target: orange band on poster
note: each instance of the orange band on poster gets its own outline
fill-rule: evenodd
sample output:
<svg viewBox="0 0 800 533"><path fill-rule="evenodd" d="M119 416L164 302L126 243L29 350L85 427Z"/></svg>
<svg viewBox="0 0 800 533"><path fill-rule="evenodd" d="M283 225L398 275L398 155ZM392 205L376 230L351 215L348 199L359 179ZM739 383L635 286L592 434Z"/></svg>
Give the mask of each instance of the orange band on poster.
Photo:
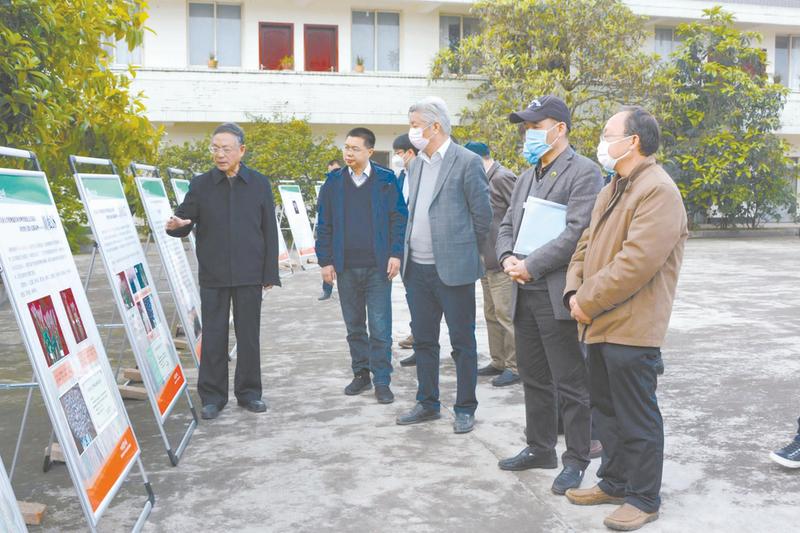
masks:
<svg viewBox="0 0 800 533"><path fill-rule="evenodd" d="M198 339L195 345L195 351L198 363L201 361L202 343L202 334Z"/></svg>
<svg viewBox="0 0 800 533"><path fill-rule="evenodd" d="M165 384L158 399L158 405L160 413L163 415L171 404L185 382L185 379L179 364L173 372Z"/></svg>
<svg viewBox="0 0 800 533"><path fill-rule="evenodd" d="M120 478L128 465L139 449L139 448L130 426L120 439L104 465L95 478L87 491L88 498L93 511L97 510L115 484Z"/></svg>
<svg viewBox="0 0 800 533"><path fill-rule="evenodd" d="M301 255L311 255L315 254L315 248L313 247L308 247L310 248L305 248L300 250L299 253Z"/></svg>
<svg viewBox="0 0 800 533"><path fill-rule="evenodd" d="M286 252L279 255L279 261L285 261L289 259L289 257L290 257L288 252Z"/></svg>

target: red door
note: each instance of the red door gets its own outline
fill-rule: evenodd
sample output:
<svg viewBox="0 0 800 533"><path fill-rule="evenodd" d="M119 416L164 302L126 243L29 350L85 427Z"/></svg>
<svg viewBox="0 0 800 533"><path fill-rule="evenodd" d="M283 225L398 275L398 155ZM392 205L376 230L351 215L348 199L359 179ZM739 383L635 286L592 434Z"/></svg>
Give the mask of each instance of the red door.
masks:
<svg viewBox="0 0 800 533"><path fill-rule="evenodd" d="M338 71L338 26L316 25L304 25L305 63L305 71L325 71L334 72Z"/></svg>
<svg viewBox="0 0 800 533"><path fill-rule="evenodd" d="M278 70L282 69L281 62L286 57L292 58L292 65L294 56L293 47L293 25L285 23L269 23L261 22L259 25L259 55L260 69L273 70ZM283 68L289 67L284 65Z"/></svg>

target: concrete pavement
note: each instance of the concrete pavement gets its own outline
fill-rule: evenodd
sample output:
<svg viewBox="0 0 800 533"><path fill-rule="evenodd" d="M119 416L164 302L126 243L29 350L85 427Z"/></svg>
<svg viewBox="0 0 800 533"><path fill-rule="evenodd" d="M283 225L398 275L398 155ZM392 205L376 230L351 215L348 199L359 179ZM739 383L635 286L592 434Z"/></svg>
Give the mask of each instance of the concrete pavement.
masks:
<svg viewBox="0 0 800 533"><path fill-rule="evenodd" d="M605 531L601 521L614 507L577 508L548 490L558 470L511 473L499 471L496 460L517 453L523 446L524 411L521 387L495 389L484 377L479 381L476 431L466 435L453 435L451 406L455 395L454 370L443 325L441 385L444 417L438 421L411 427L395 426L394 417L414 405L415 372L396 363L410 351L397 350L393 377L394 405L378 405L371 393L347 398L341 391L351 378L344 328L336 298L318 304L319 278L317 272L304 272L286 280L284 288L273 290L263 306L262 365L268 413L254 416L230 403L216 421L201 423L179 467L170 467L147 404L126 401L158 501L145 530L150 531L189 531L520 532ZM666 442L662 518L643 530L653 532L698 531L794 531L800 506L800 472L787 471L768 461L767 452L788 442L800 410L800 240L791 238L745 240L693 240L689 242L671 328L664 351L666 372L659 384L659 398L666 425ZM18 498L49 504L44 526L30 531L71 531L85 528L79 506L63 465L44 475L41 471L41 453L50 430L40 399L36 399L14 485ZM0 379L23 381L31 372L8 308L0 311ZM100 531L129 530L144 501L139 475L133 474L101 521ZM0 392L0 454L9 466L24 398L23 392ZM108 288L104 275L97 275L90 296L98 321L110 315ZM408 315L401 283L393 292L395 341L408 334ZM478 346L480 352L489 353L479 296ZM167 426L176 435L188 419L183 408ZM583 486L592 485L599 460L594 461ZM183 362L193 384L196 373L188 359ZM88 256L78 256L80 268L87 268Z"/></svg>

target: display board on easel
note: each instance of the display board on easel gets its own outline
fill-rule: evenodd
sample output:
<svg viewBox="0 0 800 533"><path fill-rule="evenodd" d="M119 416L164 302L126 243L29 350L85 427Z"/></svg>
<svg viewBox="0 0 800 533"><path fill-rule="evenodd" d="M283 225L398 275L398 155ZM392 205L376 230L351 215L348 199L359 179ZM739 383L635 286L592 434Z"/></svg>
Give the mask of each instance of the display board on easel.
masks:
<svg viewBox="0 0 800 533"><path fill-rule="evenodd" d="M168 282L178 310L178 315L189 343L190 349L198 367L201 356L202 342L202 326L200 294L181 240L167 235L165 225L172 212L164 185L160 178L136 177L136 182L152 235L166 272ZM135 168L142 168L141 164Z"/></svg>
<svg viewBox="0 0 800 533"><path fill-rule="evenodd" d="M293 240L293 246L298 254L301 268L316 264L315 239L314 239L311 225L299 185L291 181L281 181L278 186L278 190L281 197L283 216L287 219Z"/></svg>
<svg viewBox="0 0 800 533"><path fill-rule="evenodd" d="M177 464L190 439L198 421L188 389L187 382L153 278L140 241L120 179L110 160L70 156L70 161L78 188L107 276L133 352L140 370L143 383L170 460L173 465ZM178 446L173 447L163 425L182 395L185 397L193 418ZM86 174L77 172L77 164L85 164L111 167L113 174Z"/></svg>
<svg viewBox="0 0 800 533"><path fill-rule="evenodd" d="M23 517L21 513L4 465L0 457L0 530L4 533L24 533L28 531Z"/></svg>
<svg viewBox="0 0 800 533"><path fill-rule="evenodd" d="M39 171L0 169L0 270L43 400L91 531L95 531L99 520L135 464L139 467L149 497L133 529L141 529L155 500L140 458L140 449L121 397L92 313L45 175ZM30 152L0 148L0 154L36 159Z"/></svg>
<svg viewBox="0 0 800 533"><path fill-rule="evenodd" d="M178 205L182 204L189 190L190 184L190 180L177 176L184 176L187 174L182 169L168 168L167 170L171 185L177 204ZM190 243L192 250L196 252L196 242L194 232L191 232L187 237Z"/></svg>

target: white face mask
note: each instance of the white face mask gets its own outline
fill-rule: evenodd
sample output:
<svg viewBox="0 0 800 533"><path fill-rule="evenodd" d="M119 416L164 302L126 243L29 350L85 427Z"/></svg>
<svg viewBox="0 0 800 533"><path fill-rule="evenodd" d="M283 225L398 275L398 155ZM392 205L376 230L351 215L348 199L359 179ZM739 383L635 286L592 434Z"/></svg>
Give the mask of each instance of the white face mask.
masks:
<svg viewBox="0 0 800 533"><path fill-rule="evenodd" d="M432 126L432 124L428 124L425 128L414 127L410 128L408 133L410 141L418 151L422 151L426 148L430 141L430 139L424 137L423 132L428 128Z"/></svg>
<svg viewBox="0 0 800 533"><path fill-rule="evenodd" d="M405 166L404 160L402 156L394 154L391 159L391 168L398 177L403 170L404 170Z"/></svg>
<svg viewBox="0 0 800 533"><path fill-rule="evenodd" d="M600 143L597 148L597 160L607 172L614 173L616 164L622 159L631 153L631 149L630 149L618 158L614 158L609 155L609 145L634 137L631 135L612 142L607 141L601 137Z"/></svg>

